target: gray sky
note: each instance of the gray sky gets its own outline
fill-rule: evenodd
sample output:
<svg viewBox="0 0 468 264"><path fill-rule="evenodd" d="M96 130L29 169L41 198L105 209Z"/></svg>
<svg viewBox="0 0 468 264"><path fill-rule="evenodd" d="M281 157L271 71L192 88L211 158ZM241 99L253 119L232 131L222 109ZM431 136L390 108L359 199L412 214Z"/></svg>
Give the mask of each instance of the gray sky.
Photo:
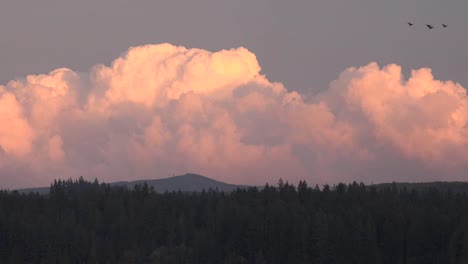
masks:
<svg viewBox="0 0 468 264"><path fill-rule="evenodd" d="M348 67L364 65L375 60L381 65L392 63L402 65L406 76L411 68L432 67L436 79L450 79L468 87L468 36L467 32L468 18L465 13L468 8L467 0L386 0L305 0L291 1L269 0L193 0L189 1L173 0L73 0L3 0L0 6L0 83L4 84L9 80L29 74L46 73L58 67L68 67L78 71L85 71L92 65L103 63L108 64L131 45L167 42L192 48L215 50L244 46L256 54L264 73L270 80L283 82L288 89L310 92L326 89L329 82L337 78L338 74ZM436 28L430 31L425 27L425 23L435 24ZM410 28L406 25L407 21L415 22L415 26ZM445 30L440 27L441 22L450 25Z"/></svg>

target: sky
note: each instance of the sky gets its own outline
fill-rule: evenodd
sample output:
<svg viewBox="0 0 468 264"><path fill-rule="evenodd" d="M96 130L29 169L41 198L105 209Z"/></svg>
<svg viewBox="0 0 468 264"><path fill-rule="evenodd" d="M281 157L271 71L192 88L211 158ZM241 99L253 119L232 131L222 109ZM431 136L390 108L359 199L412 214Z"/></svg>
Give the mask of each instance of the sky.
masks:
<svg viewBox="0 0 468 264"><path fill-rule="evenodd" d="M371 183L395 181L466 180L468 111L467 107L468 67L468 37L466 33L468 2L461 0L446 1L436 0L385 1L363 0L293 1L200 1L48 0L6 0L0 9L0 123L0 144L0 187L12 188L48 185L53 179L83 176L108 181L159 178L191 172L233 183L253 184L274 183L279 177L296 183L300 178L318 184L356 181ZM428 30L425 23L433 24L436 28ZM416 24L409 28L407 21Z"/></svg>

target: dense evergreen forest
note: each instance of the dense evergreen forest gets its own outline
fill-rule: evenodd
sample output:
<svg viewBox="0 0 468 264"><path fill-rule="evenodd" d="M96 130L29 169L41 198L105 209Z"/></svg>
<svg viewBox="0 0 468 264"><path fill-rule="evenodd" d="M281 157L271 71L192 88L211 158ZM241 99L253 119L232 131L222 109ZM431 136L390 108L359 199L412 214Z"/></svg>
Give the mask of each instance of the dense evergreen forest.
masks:
<svg viewBox="0 0 468 264"><path fill-rule="evenodd" d="M219 264L228 263L283 264L320 263L383 263L468 263L468 198L465 193L455 193L433 189L422 191L402 189L392 185L379 189L356 183L308 187L304 181L296 187L280 180L277 185L258 189L254 187L227 193L211 190L195 193L174 192L159 194L144 184L133 188L115 187L102 183L81 180L55 181L49 195L29 194L0 190L0 263L164 263L168 264L181 263Z"/></svg>

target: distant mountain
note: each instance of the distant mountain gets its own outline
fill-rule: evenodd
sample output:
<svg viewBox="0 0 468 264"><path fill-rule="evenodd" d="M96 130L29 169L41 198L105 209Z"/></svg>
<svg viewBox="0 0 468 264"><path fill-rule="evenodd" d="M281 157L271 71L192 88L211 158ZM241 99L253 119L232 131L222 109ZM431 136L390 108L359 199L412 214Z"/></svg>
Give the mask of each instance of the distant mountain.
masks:
<svg viewBox="0 0 468 264"><path fill-rule="evenodd" d="M426 191L432 189L437 189L438 191L445 192L450 191L454 193L468 193L468 182L442 182L438 181L438 182L411 183L406 182L388 183L377 184L373 185L379 189L382 188L391 188L394 183L398 190L405 188L409 191L413 190L420 191Z"/></svg>
<svg viewBox="0 0 468 264"><path fill-rule="evenodd" d="M151 179L131 181L124 181L108 183L112 186L124 186L131 188L138 184L142 184L145 182L150 186L152 186L156 192L162 193L168 191L198 192L211 188L226 192L230 192L238 188L248 188L248 185L238 185L230 184L219 181L201 175L190 173L187 174L160 179ZM418 183L398 182L396 183L385 183L369 185L378 188L376 189L389 188L394 184L399 190L405 188L409 191L413 190L420 191L426 191L434 188L442 192L446 192L449 190L454 193L468 193L468 182L428 182ZM40 187L38 188L30 188L17 190L22 193L36 192L40 194L48 194L50 187ZM262 186L256 186L261 190Z"/></svg>
<svg viewBox="0 0 468 264"><path fill-rule="evenodd" d="M48 194L50 190L50 187L34 187L32 188L19 189L15 190L18 191L20 193L38 193L42 195L44 194Z"/></svg>
<svg viewBox="0 0 468 264"><path fill-rule="evenodd" d="M247 188L247 185L238 185L230 184L219 181L201 175L190 173L187 174L160 179L151 179L131 181L124 181L108 183L112 186L124 186L131 188L138 184L143 184L146 182L150 187L152 186L156 192L162 193L166 191L170 192L174 191L193 192L200 192L203 190L207 190L210 188L220 190L218 191L230 192L238 188ZM30 188L17 190L22 193L37 192L40 194L48 194L50 187L41 187L37 188Z"/></svg>
<svg viewBox="0 0 468 264"><path fill-rule="evenodd" d="M148 180L141 180L126 182L118 182L110 183L111 186L126 186L131 188L138 184L142 184L146 183L154 188L156 192L174 191L193 192L198 192L204 190L202 189L208 190L209 188L216 189L216 187L219 191L230 192L238 188L245 188L250 187L245 185L238 185L230 184L219 181L201 175L189 173L188 174L170 177L169 178Z"/></svg>

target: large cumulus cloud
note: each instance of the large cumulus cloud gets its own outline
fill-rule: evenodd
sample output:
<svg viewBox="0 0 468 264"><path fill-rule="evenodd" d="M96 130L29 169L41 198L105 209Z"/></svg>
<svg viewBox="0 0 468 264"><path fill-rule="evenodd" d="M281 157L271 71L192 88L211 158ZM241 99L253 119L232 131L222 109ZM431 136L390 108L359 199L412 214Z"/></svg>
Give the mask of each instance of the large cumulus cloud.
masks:
<svg viewBox="0 0 468 264"><path fill-rule="evenodd" d="M301 178L313 183L361 180L366 182L440 180L464 180L468 157L468 100L465 89L455 82L435 80L430 69L413 70L408 80L403 77L399 65L389 65L382 68L375 63L345 70L324 92L309 97L270 81L264 76L254 54L244 48L212 52L167 44L133 47L109 66L97 65L85 74L62 68L45 75L31 75L0 87L0 183L2 188L45 185L54 179L82 176L108 181L163 177L194 171L227 182L256 184L273 183L280 177L295 182Z"/></svg>

